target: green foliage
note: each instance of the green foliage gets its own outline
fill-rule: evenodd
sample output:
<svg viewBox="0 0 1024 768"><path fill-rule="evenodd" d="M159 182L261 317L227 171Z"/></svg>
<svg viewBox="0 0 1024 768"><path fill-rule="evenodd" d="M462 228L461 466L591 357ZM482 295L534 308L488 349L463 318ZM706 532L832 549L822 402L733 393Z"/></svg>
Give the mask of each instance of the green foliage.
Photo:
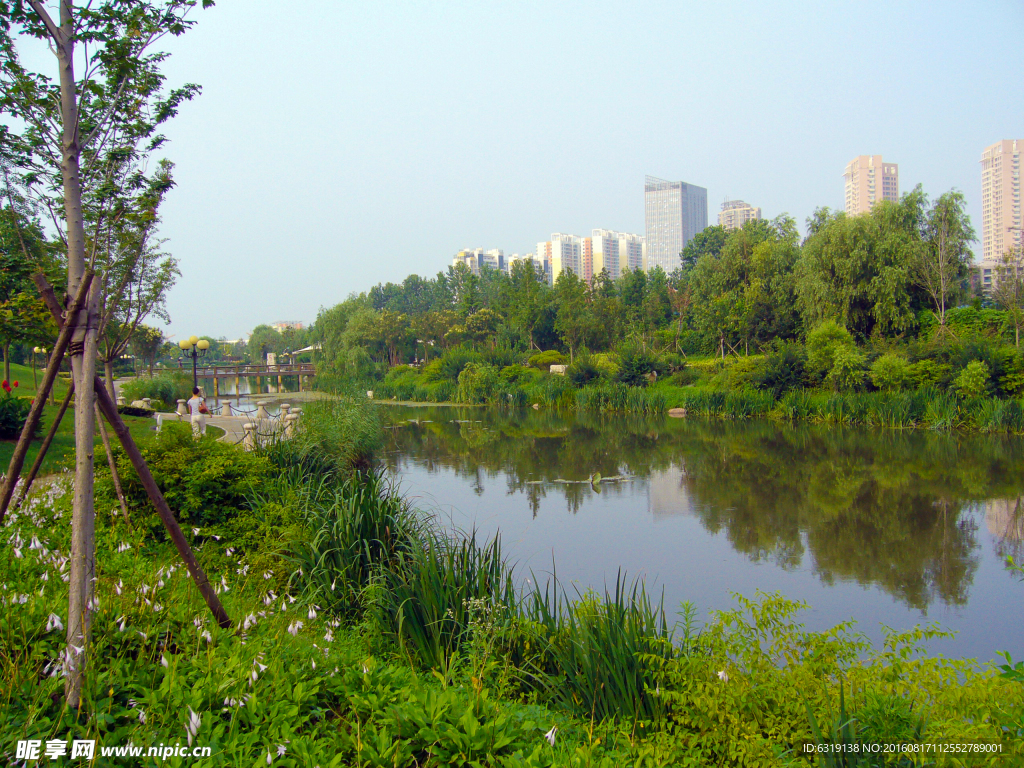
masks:
<svg viewBox="0 0 1024 768"><path fill-rule="evenodd" d="M355 469L366 469L373 465L382 443L381 425L377 408L372 402L357 396L340 394L327 398L306 403L295 437L282 445L282 449L294 453L305 466L315 467L320 473L332 478L345 478Z"/></svg>
<svg viewBox="0 0 1024 768"><path fill-rule="evenodd" d="M589 355L581 355L566 369L566 375L575 386L579 387L583 387L602 378L602 371Z"/></svg>
<svg viewBox="0 0 1024 768"><path fill-rule="evenodd" d="M456 401L467 404L475 404L487 402L494 396L499 385L498 371L491 365L469 362L463 369L458 378L458 386L456 394Z"/></svg>
<svg viewBox="0 0 1024 768"><path fill-rule="evenodd" d="M628 346L620 352L620 366L618 376L619 380L628 386L639 387L645 386L660 373L664 372L663 365L654 354L642 348L635 346Z"/></svg>
<svg viewBox="0 0 1024 768"><path fill-rule="evenodd" d="M856 391L862 387L864 380L864 375L865 356L854 347L838 345L833 348L832 366L825 381L838 391Z"/></svg>
<svg viewBox="0 0 1024 768"><path fill-rule="evenodd" d="M566 364L568 361L564 355L556 350L548 350L532 355L527 362L532 367L547 371L554 364Z"/></svg>
<svg viewBox="0 0 1024 768"><path fill-rule="evenodd" d="M952 366L946 363L941 363L933 359L926 358L911 364L909 372L909 380L912 385L919 389L928 387L941 388L948 386L952 378Z"/></svg>
<svg viewBox="0 0 1024 768"><path fill-rule="evenodd" d="M901 355L894 353L886 353L875 360L870 369L870 377L875 387L885 391L896 391L904 389L911 383L912 379L911 365L907 359Z"/></svg>
<svg viewBox="0 0 1024 768"><path fill-rule="evenodd" d="M961 396L966 398L979 397L987 393L990 381L990 370L984 361L974 360L969 363L960 373L953 382L953 387Z"/></svg>
<svg viewBox="0 0 1024 768"><path fill-rule="evenodd" d="M807 358L805 348L797 342L781 342L764 358L759 374L752 380L756 388L770 392L778 399L786 392L797 388L803 383Z"/></svg>
<svg viewBox="0 0 1024 768"><path fill-rule="evenodd" d="M852 337L846 328L833 320L826 320L811 331L808 335L806 344L808 372L820 380L829 374L834 366L836 353L840 349L855 349L855 345Z"/></svg>
<svg viewBox="0 0 1024 768"><path fill-rule="evenodd" d="M122 395L128 403L149 398L156 405L167 411L172 411L176 408L177 400L191 397L192 382L191 373L184 370L167 370L152 378L141 377L129 380L122 385L120 390Z"/></svg>
<svg viewBox="0 0 1024 768"><path fill-rule="evenodd" d="M140 445L140 451L167 502L175 512L182 526L222 526L235 516L238 509L246 507L246 495L271 475L271 464L266 458L239 450L234 446L219 442L211 437L195 440L188 424L168 423L155 438ZM133 523L141 526L162 537L163 526L151 504L148 496L128 458L118 447L114 452L125 496L133 513ZM96 473L105 485L110 483L109 475L100 464ZM108 484L105 491L109 499L114 495Z"/></svg>
<svg viewBox="0 0 1024 768"><path fill-rule="evenodd" d="M150 417L154 415L155 411L149 408L142 408L129 406L117 406L118 413L124 415L138 417Z"/></svg>

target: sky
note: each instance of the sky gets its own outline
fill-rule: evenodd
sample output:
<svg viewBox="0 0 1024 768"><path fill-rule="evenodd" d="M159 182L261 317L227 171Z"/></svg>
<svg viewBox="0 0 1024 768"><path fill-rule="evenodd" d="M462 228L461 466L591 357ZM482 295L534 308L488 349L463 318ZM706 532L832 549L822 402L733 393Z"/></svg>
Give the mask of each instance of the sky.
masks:
<svg viewBox="0 0 1024 768"><path fill-rule="evenodd" d="M876 154L899 165L901 193L920 183L932 198L954 187L963 191L980 238L980 156L986 145L1023 136L1024 4L1018 0L902 2L590 2L402 2L219 0L187 35L168 42L167 84L200 83L204 92L165 127L178 186L164 203L162 233L183 274L169 296L170 334L239 338L258 324L286 320L314 321L318 312L376 284L445 270L458 249L479 247L527 254L555 231L587 236L596 227L644 234L643 182L647 174L707 187L710 224L727 197L760 206L768 219L787 212L801 225L817 206L842 207L844 165L859 154Z"/></svg>

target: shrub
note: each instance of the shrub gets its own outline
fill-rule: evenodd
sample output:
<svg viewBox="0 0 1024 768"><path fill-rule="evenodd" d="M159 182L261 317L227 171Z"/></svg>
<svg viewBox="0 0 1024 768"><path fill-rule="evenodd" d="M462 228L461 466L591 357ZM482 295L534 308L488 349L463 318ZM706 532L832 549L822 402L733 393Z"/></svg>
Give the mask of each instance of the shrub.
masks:
<svg viewBox="0 0 1024 768"><path fill-rule="evenodd" d="M722 372L716 377L727 390L737 391L750 388L761 378L763 371L763 358L750 356L736 359L736 360L726 365Z"/></svg>
<svg viewBox="0 0 1024 768"><path fill-rule="evenodd" d="M190 373L183 370L167 370L152 378L136 378L126 382L121 386L120 391L128 403L148 398L155 403L163 403L164 410L173 410L176 406L178 400L191 398L192 380Z"/></svg>
<svg viewBox="0 0 1024 768"><path fill-rule="evenodd" d="M593 362L589 355L585 356L581 355L567 368L566 374L575 386L579 387L583 387L597 380L601 377L601 371Z"/></svg>
<svg viewBox="0 0 1024 768"><path fill-rule="evenodd" d="M909 383L919 389L928 387L943 388L948 386L951 380L952 367L948 364L939 362L933 359L920 359L911 365L909 371Z"/></svg>
<svg viewBox="0 0 1024 768"><path fill-rule="evenodd" d="M168 423L153 440L140 443L139 449L164 497L184 528L191 526L221 526L239 514L239 510L247 508L246 497L271 475L272 465L267 458L209 438L195 440L188 424ZM163 526L152 507L147 494L131 463L120 448L115 447L114 452L126 499L135 512L133 524L140 522L158 537L162 537ZM109 487L109 472L102 463L97 465L97 475L101 477L102 491L113 498L113 491Z"/></svg>
<svg viewBox="0 0 1024 768"><path fill-rule="evenodd" d="M332 398L309 402L304 408L295 437L283 444L282 449L290 452L305 465L313 468L323 476L345 478L355 469L366 469L373 465L382 441L382 432L377 406L364 398L340 395Z"/></svg>
<svg viewBox="0 0 1024 768"><path fill-rule="evenodd" d="M652 373L664 373L664 368L660 361L651 353L637 347L630 347L621 353L621 364L618 376L619 381L630 386L646 386Z"/></svg>
<svg viewBox="0 0 1024 768"><path fill-rule="evenodd" d="M820 324L808 334L806 346L807 354L807 369L810 374L820 380L830 373L835 364L835 356L839 349L855 349L854 339L846 328L833 320L828 320Z"/></svg>
<svg viewBox="0 0 1024 768"><path fill-rule="evenodd" d="M986 394L990 380L990 369L983 361L975 360L969 363L960 373L953 382L953 388L964 398L979 397Z"/></svg>
<svg viewBox="0 0 1024 768"><path fill-rule="evenodd" d="M893 353L887 353L879 357L871 366L870 375L872 382L878 389L885 391L903 390L912 382L910 363L903 356Z"/></svg>
<svg viewBox="0 0 1024 768"><path fill-rule="evenodd" d="M483 403L489 401L498 389L499 382L498 373L494 367L486 364L470 362L463 369L458 378L458 385L456 398L460 403L474 404Z"/></svg>
<svg viewBox="0 0 1024 768"><path fill-rule="evenodd" d="M117 413L124 415L138 417L149 417L153 416L155 412L153 409L128 406L117 406Z"/></svg>
<svg viewBox="0 0 1024 768"><path fill-rule="evenodd" d="M507 384L525 384L535 381L539 375L538 370L517 364L506 366L499 371L498 375L502 383Z"/></svg>
<svg viewBox="0 0 1024 768"><path fill-rule="evenodd" d="M440 357L426 366L423 371L425 379L430 382L443 381L449 381L455 383L463 369L471 362L478 363L482 361L481 355L474 350L461 346L456 346L443 352Z"/></svg>
<svg viewBox="0 0 1024 768"><path fill-rule="evenodd" d="M14 380L13 384L4 379L1 387L3 392L0 396L0 439L17 439L21 433L31 408L29 400L13 395L13 390L19 386L19 382Z"/></svg>
<svg viewBox="0 0 1024 768"><path fill-rule="evenodd" d="M543 370L548 371L551 365L558 364L565 364L568 360L562 353L555 350L548 350L532 355L528 361L529 366Z"/></svg>
<svg viewBox="0 0 1024 768"><path fill-rule="evenodd" d="M838 346L833 350L833 364L826 379L837 391L855 391L863 385L865 356L854 347Z"/></svg>
<svg viewBox="0 0 1024 768"><path fill-rule="evenodd" d="M764 358L758 375L754 377L752 382L756 388L771 392L775 398L779 398L786 392L800 387L805 376L806 360L806 352L803 346L796 342L782 342Z"/></svg>

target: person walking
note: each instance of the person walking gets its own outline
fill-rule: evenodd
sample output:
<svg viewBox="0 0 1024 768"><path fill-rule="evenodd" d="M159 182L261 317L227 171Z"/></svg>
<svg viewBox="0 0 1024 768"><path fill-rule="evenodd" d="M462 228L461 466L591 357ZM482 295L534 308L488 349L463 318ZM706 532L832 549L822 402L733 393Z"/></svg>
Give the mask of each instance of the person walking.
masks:
<svg viewBox="0 0 1024 768"><path fill-rule="evenodd" d="M206 416L209 412L198 387L192 388L192 396L187 402L191 420L191 424L194 438L198 438L206 435Z"/></svg>

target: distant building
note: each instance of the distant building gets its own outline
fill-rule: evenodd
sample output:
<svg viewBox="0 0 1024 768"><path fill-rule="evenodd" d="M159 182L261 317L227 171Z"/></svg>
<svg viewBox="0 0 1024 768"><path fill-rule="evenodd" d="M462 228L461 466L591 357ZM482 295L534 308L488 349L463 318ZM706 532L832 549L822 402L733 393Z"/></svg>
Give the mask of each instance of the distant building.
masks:
<svg viewBox="0 0 1024 768"><path fill-rule="evenodd" d="M542 258L533 253L522 255L513 253L508 259L506 263L506 267L509 274L511 274L513 265L519 261L528 261L532 263L537 273L550 283L550 263L546 258Z"/></svg>
<svg viewBox="0 0 1024 768"><path fill-rule="evenodd" d="M874 156L860 156L849 162L844 173L845 187L845 210L848 215L855 215L869 211L874 203L880 200L899 201L898 164L884 163L880 155Z"/></svg>
<svg viewBox="0 0 1024 768"><path fill-rule="evenodd" d="M280 333L282 333L286 330L302 330L304 327L304 323L300 321L278 321L270 325L271 328Z"/></svg>
<svg viewBox="0 0 1024 768"><path fill-rule="evenodd" d="M645 227L646 261L645 268L649 270L657 266L670 273L680 266L680 254L690 239L707 227L707 189L683 182L672 182L647 175L645 182Z"/></svg>
<svg viewBox="0 0 1024 768"><path fill-rule="evenodd" d="M538 243L537 248L537 256L546 261L550 266L550 283L554 283L563 271L569 271L583 278L583 238L574 235L559 233L554 233L549 241Z"/></svg>
<svg viewBox="0 0 1024 768"><path fill-rule="evenodd" d="M500 271L507 271L504 253L502 249L493 249L486 251L480 248L460 250L453 258L452 267L462 263L474 274L479 276L482 267Z"/></svg>
<svg viewBox="0 0 1024 768"><path fill-rule="evenodd" d="M644 237L634 234L594 228L591 238L587 238L591 244L591 274L584 278L590 281L606 268L612 280L617 280L626 269L634 271L644 269Z"/></svg>
<svg viewBox="0 0 1024 768"><path fill-rule="evenodd" d="M724 201L721 211L718 215L718 224L728 230L737 229L742 227L746 222L762 218L760 207L754 207L740 200Z"/></svg>
<svg viewBox="0 0 1024 768"><path fill-rule="evenodd" d="M1009 251L1022 248L1024 241L1024 223L1021 206L1021 155L1024 148L1024 139L1000 141L986 148L981 158L982 172L982 260L990 267Z"/></svg>

